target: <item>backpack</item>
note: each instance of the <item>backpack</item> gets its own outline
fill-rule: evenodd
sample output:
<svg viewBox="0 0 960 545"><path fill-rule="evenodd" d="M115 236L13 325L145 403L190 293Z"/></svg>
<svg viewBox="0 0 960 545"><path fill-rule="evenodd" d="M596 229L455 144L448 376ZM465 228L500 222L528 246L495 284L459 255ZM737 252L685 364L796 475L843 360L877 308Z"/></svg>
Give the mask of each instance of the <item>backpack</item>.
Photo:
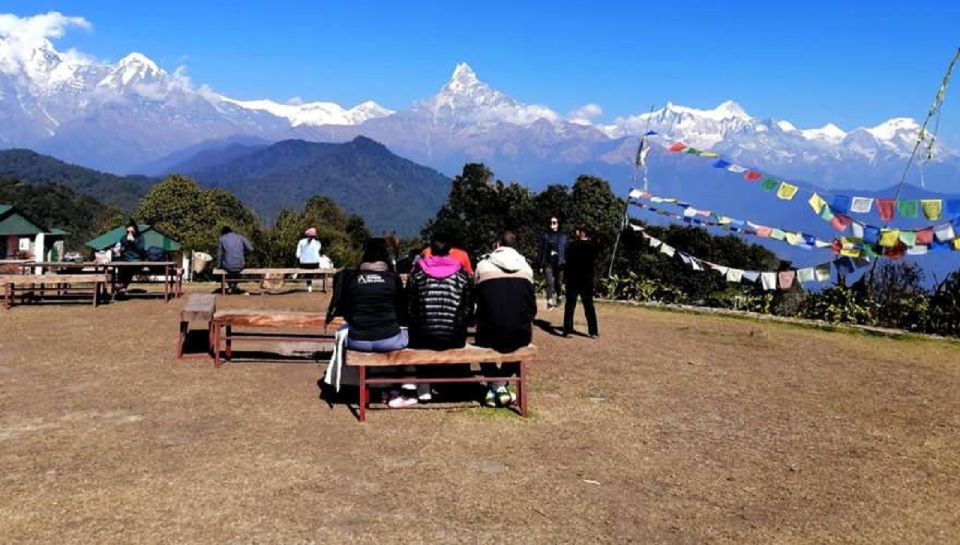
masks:
<svg viewBox="0 0 960 545"><path fill-rule="evenodd" d="M161 261L165 260L166 256L166 251L162 248L154 246L150 246L145 252L145 259L148 261Z"/></svg>

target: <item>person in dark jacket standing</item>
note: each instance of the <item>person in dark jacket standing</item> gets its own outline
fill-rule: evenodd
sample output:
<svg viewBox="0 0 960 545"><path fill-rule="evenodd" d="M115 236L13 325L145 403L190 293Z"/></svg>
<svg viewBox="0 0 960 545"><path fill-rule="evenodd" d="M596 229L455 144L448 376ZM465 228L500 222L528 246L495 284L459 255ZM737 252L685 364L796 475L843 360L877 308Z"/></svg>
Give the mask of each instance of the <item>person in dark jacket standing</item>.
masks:
<svg viewBox="0 0 960 545"><path fill-rule="evenodd" d="M493 251L479 262L476 270L474 296L476 303L476 315L477 325L475 345L488 347L504 353L513 351L529 344L532 339L532 324L537 312L532 270L524 257L516 251L517 237L513 232L507 231L500 236ZM489 384L484 403L489 406L513 404L516 397L503 381ZM517 364L504 364L501 369L492 364L483 364L483 372L489 376L507 376L517 373Z"/></svg>
<svg viewBox="0 0 960 545"><path fill-rule="evenodd" d="M229 288L229 293L234 294L239 293L237 278L245 267L245 255L253 251L253 247L247 238L235 232L228 226L224 226L221 231L221 235L218 247L218 261L220 268L227 272L227 276Z"/></svg>
<svg viewBox="0 0 960 545"><path fill-rule="evenodd" d="M145 239L139 228L137 222L130 220L122 237L115 247L119 255L121 261L131 262L144 261L146 252L145 245ZM126 294L129 284L132 280L134 273L133 269L126 267L117 267L117 296L123 298Z"/></svg>
<svg viewBox="0 0 960 545"><path fill-rule="evenodd" d="M581 298L588 325L588 333L593 339L599 335L596 314L593 301L594 281L594 271L597 252L597 246L588 236L588 232L586 226L579 226L576 230L574 239L568 246L566 252L567 265L566 270L566 297L564 314L563 335L568 337L573 331L573 321L577 298Z"/></svg>
<svg viewBox="0 0 960 545"><path fill-rule="evenodd" d="M559 231L559 219L555 216L551 216L549 230L541 235L539 242L537 264L539 271L545 276L546 284L547 311L556 307L562 294L562 273L566 263L565 254L567 243L567 236Z"/></svg>

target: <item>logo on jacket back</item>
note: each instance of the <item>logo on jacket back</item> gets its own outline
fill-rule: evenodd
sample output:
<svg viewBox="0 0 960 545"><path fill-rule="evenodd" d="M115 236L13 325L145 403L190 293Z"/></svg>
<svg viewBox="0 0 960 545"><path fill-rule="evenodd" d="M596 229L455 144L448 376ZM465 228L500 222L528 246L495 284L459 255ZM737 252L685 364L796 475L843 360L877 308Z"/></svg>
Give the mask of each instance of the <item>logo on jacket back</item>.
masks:
<svg viewBox="0 0 960 545"><path fill-rule="evenodd" d="M385 283L384 279L380 275L376 274L359 274L356 281L360 284L381 284Z"/></svg>

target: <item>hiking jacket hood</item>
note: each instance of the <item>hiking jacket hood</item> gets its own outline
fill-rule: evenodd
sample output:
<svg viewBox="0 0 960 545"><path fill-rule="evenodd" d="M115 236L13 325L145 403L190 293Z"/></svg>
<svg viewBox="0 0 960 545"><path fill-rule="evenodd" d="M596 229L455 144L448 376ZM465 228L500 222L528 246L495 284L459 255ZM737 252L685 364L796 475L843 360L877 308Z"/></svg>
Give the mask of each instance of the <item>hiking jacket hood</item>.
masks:
<svg viewBox="0 0 960 545"><path fill-rule="evenodd" d="M470 301L470 279L456 259L446 256L432 256L420 260L415 270L409 277L406 290L409 307L409 325L410 347L441 349L463 347L466 342L467 324L470 316L472 305Z"/></svg>
<svg viewBox="0 0 960 545"><path fill-rule="evenodd" d="M428 276L435 279L444 279L457 273L462 267L459 261L449 256L432 256L421 259L418 263L419 268Z"/></svg>

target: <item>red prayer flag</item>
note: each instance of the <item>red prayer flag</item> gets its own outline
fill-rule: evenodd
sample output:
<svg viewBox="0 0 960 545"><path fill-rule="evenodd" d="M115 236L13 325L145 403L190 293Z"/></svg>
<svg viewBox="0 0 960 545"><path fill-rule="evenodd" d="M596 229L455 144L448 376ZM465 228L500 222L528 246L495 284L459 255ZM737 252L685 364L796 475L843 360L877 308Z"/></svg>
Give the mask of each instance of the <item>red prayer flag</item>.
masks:
<svg viewBox="0 0 960 545"><path fill-rule="evenodd" d="M759 172L750 170L744 174L744 180L752 182L758 181L764 178L763 174Z"/></svg>
<svg viewBox="0 0 960 545"><path fill-rule="evenodd" d="M893 260L897 260L901 259L905 256L905 252L906 248L904 244L898 243L895 247L891 248L885 248L883 252L884 257Z"/></svg>
<svg viewBox="0 0 960 545"><path fill-rule="evenodd" d="M891 221L894 217L895 200L891 199L876 199L875 203L880 216L883 221Z"/></svg>
<svg viewBox="0 0 960 545"><path fill-rule="evenodd" d="M667 149L671 152L681 152L687 148L687 146L680 142L678 142L673 144Z"/></svg>
<svg viewBox="0 0 960 545"><path fill-rule="evenodd" d="M830 221L832 227L839 231L845 231L852 221L851 217L844 214L835 214Z"/></svg>
<svg viewBox="0 0 960 545"><path fill-rule="evenodd" d="M932 227L929 227L916 231L916 235L915 244L922 245L928 245L932 244L934 236L934 232Z"/></svg>
<svg viewBox="0 0 960 545"><path fill-rule="evenodd" d="M843 243L839 240L836 240L836 239L832 241L831 248L832 250L835 254L839 254L843 248Z"/></svg>

